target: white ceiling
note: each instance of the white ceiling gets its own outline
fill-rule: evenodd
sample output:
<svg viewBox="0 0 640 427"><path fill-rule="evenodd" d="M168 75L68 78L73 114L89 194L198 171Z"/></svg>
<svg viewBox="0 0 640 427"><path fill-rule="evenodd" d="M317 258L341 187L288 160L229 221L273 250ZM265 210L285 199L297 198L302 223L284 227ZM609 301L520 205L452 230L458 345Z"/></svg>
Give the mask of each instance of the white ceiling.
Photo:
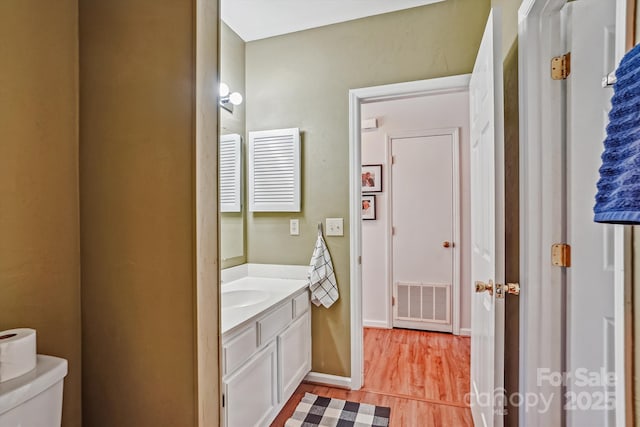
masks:
<svg viewBox="0 0 640 427"><path fill-rule="evenodd" d="M438 2L444 0L222 0L221 11L223 21L237 33L244 41L250 41L327 25L351 20L415 7Z"/></svg>

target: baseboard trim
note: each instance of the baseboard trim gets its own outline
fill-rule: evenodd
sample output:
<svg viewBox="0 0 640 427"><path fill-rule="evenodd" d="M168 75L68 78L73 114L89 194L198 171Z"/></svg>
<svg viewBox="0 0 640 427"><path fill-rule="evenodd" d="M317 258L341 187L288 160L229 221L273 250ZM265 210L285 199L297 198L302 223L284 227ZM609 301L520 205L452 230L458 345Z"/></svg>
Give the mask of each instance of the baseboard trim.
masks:
<svg viewBox="0 0 640 427"><path fill-rule="evenodd" d="M315 372L312 371L307 374L304 381L316 384L326 385L340 388L351 389L351 378L349 377L338 376L327 374Z"/></svg>
<svg viewBox="0 0 640 427"><path fill-rule="evenodd" d="M387 322L383 321L373 320L363 320L363 327L375 328L382 329L392 329Z"/></svg>
<svg viewBox="0 0 640 427"><path fill-rule="evenodd" d="M471 329L469 328L460 328L460 336L471 336Z"/></svg>

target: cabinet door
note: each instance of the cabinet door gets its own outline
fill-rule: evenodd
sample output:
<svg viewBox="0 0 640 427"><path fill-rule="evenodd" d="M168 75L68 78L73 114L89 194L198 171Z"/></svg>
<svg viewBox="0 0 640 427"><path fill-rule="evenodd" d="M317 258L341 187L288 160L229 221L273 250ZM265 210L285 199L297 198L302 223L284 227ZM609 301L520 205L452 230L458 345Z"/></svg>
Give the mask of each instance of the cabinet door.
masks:
<svg viewBox="0 0 640 427"><path fill-rule="evenodd" d="M227 427L245 427L264 426L270 421L278 404L277 395L277 359L276 344L272 343L255 356L234 374L227 379L224 384L226 399L225 423Z"/></svg>
<svg viewBox="0 0 640 427"><path fill-rule="evenodd" d="M302 380L311 368L311 341L310 318L310 313L308 310L288 328L278 336L278 348L280 380L280 403L288 400Z"/></svg>

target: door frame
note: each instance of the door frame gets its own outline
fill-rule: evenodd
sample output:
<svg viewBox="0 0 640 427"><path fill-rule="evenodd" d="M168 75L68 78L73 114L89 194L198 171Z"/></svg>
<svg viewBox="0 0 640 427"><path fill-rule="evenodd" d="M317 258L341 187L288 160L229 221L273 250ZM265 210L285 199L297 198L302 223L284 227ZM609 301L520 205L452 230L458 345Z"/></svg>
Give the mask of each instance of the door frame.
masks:
<svg viewBox="0 0 640 427"><path fill-rule="evenodd" d="M567 0L523 0L518 15L520 126L520 266L520 281L522 288L520 303L520 392L564 396L564 390L560 384L538 381L538 367L544 367L553 372L563 372L565 365L565 340L564 319L563 269L550 265L550 248L552 244L564 242L566 237L562 224L557 220L562 214L562 192L556 184L562 175L563 159L562 139L564 132L564 90L562 82L549 79L549 62L552 57L564 54L565 48L560 13ZM629 304L630 270L631 227L616 225L615 234L615 340L616 366L623 366L625 371L630 370L628 331ZM534 411L519 410L519 424L524 427L544 425L562 425L564 417L563 406L556 401L545 414ZM629 381L625 381L626 375L618 375L616 383L616 427L622 427L633 422L627 414L632 404ZM616 0L616 58L618 62L627 49L627 0ZM542 194L548 195L543 204Z"/></svg>
<svg viewBox="0 0 640 427"><path fill-rule="evenodd" d="M364 374L363 333L362 300L362 239L361 204L361 104L366 103L410 97L451 93L468 90L470 74L461 75L386 85L353 89L349 90L349 165L350 223L350 324L351 346L351 367L350 388L357 391L362 387Z"/></svg>
<svg viewBox="0 0 640 427"><path fill-rule="evenodd" d="M452 175L453 192L452 196L453 204L452 212L453 216L452 223L453 227L452 236L453 245L451 249L453 253L451 299L451 309L452 331L453 335L460 335L460 321L461 291L460 286L461 268L459 244L460 240L461 219L460 210L461 205L460 176L460 128L438 128L436 129L414 130L407 130L395 132L386 135L386 158L389 168L385 176L385 186L388 190L387 216L388 220L387 227L387 239L385 248L387 264L387 291L388 295L387 314L389 321L388 327L393 329L393 306L392 301L394 285L393 272L393 191L392 183L393 177L391 165L393 165L392 140L415 137L452 136Z"/></svg>

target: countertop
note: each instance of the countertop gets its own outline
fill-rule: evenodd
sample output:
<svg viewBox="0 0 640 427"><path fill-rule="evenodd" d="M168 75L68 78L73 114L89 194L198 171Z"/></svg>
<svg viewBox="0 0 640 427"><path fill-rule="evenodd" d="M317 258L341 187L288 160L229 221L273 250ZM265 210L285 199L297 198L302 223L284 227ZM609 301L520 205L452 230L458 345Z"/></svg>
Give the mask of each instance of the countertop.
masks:
<svg viewBox="0 0 640 427"><path fill-rule="evenodd" d="M244 325L260 316L263 312L300 292L308 286L308 281L300 279L288 279L256 277L244 277L222 285L221 308L222 314L221 331L223 335L235 329ZM225 293L242 290L256 290L265 292L268 294L265 299L257 303L244 306L230 307L225 307Z"/></svg>

